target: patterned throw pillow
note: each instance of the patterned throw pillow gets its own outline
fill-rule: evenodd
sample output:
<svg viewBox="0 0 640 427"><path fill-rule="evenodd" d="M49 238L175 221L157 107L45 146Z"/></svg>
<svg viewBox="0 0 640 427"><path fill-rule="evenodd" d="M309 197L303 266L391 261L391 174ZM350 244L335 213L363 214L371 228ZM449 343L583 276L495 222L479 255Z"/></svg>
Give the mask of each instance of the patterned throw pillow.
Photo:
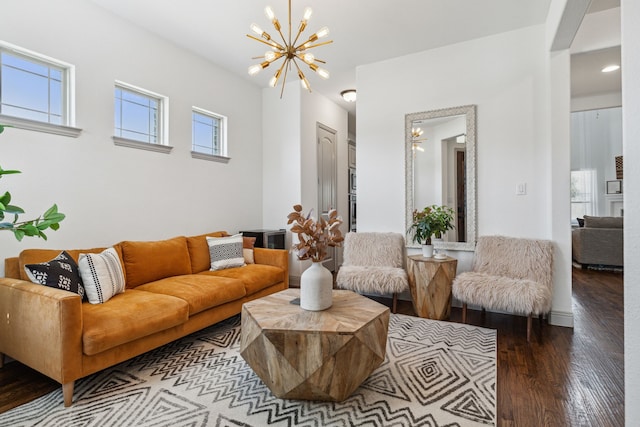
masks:
<svg viewBox="0 0 640 427"><path fill-rule="evenodd" d="M211 270L220 270L228 268L244 266L245 264L243 253L243 240L242 233L227 237L206 237L209 248L211 265Z"/></svg>
<svg viewBox="0 0 640 427"><path fill-rule="evenodd" d="M66 251L62 251L58 256L47 262L36 264L28 264L24 266L25 271L30 280L35 283L76 293L84 298L85 290L79 272L77 263Z"/></svg>
<svg viewBox="0 0 640 427"><path fill-rule="evenodd" d="M98 254L81 253L79 257L78 265L81 277L83 281L88 300L92 304L100 304L106 302L115 295L125 291L125 280L120 260L117 253L114 248L109 248Z"/></svg>

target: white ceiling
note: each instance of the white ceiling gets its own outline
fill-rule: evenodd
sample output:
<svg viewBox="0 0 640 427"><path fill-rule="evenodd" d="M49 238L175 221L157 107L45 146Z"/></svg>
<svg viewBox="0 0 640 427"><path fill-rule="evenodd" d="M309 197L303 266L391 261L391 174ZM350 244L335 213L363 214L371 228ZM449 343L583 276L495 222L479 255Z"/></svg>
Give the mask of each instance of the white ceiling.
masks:
<svg viewBox="0 0 640 427"><path fill-rule="evenodd" d="M331 72L331 79L324 81L310 71L308 76L313 90L324 95L353 113L356 106L344 102L339 95L342 90L355 87L357 66L541 23L545 22L550 0L397 0L393 1L367 0L292 0L292 25L295 32L305 6L312 6L314 13L305 32L307 36L323 26L328 26L333 44L314 49L316 57L328 61L324 67ZM275 32L263 12L265 5L272 6L287 35L287 0L90 0L100 6L147 30L191 51L264 88L274 70L267 69L252 78L247 73L248 65L258 62L251 57L263 55L267 47L245 37L253 21L275 37ZM614 7L620 0L593 0L592 9Z"/></svg>

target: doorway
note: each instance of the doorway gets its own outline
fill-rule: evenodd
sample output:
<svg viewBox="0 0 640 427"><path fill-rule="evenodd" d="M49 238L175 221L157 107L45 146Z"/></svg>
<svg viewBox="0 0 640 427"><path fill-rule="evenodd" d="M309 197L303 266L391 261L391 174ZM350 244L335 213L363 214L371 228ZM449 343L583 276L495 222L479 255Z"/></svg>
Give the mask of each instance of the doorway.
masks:
<svg viewBox="0 0 640 427"><path fill-rule="evenodd" d="M316 128L317 141L318 177L318 218L322 217L327 221L329 211L337 207L337 190L336 131L318 122ZM331 247L327 251L327 255L322 264L333 273L336 269L335 248Z"/></svg>

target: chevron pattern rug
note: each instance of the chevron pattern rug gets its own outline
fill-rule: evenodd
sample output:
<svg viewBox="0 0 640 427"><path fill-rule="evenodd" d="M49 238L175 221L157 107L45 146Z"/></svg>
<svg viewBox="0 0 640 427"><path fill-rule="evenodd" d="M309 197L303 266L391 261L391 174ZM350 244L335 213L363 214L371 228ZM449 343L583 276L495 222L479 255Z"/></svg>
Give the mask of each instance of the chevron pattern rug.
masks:
<svg viewBox="0 0 640 427"><path fill-rule="evenodd" d="M76 382L73 406L64 409L61 389L0 415L0 426L103 426L232 427L294 426L323 427L328 426L413 427L422 426L439 427L496 425L496 331L467 325L429 320L397 314L391 314L385 362L346 400L339 403L283 400L275 397L240 356L240 316L228 320Z"/></svg>

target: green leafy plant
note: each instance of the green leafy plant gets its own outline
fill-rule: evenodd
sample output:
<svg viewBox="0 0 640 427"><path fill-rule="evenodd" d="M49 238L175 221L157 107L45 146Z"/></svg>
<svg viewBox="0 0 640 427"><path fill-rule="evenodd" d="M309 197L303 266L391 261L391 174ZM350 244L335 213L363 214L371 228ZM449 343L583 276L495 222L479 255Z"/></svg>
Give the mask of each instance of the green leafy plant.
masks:
<svg viewBox="0 0 640 427"><path fill-rule="evenodd" d="M48 239L44 231L50 228L52 230L58 230L60 226L59 224L66 216L58 211L56 203L42 215L35 219L23 221L19 221L19 216L26 212L18 206L10 204L12 199L11 193L7 190L4 194L0 195L0 231L9 231L13 232L16 239L20 241L26 236ZM17 170L4 170L0 165L0 179L5 175L22 173ZM8 125L0 125L0 134L3 132ZM13 221L5 221L5 217L13 215Z"/></svg>
<svg viewBox="0 0 640 427"><path fill-rule="evenodd" d="M303 209L301 205L297 204L293 206L294 211L289 214L287 224L293 224L290 231L297 234L299 243L292 245L292 250L296 250L299 260L311 259L314 263L324 260L327 254L327 247L333 247L340 246L344 239L339 227L343 222L335 209L330 210L328 214L328 221L321 217L317 222L311 216L312 210L306 216L301 213Z"/></svg>
<svg viewBox="0 0 640 427"><path fill-rule="evenodd" d="M454 228L453 222L454 216L454 211L450 207L444 206L433 205L425 207L423 210L414 210L412 217L413 222L409 229L413 236L413 242L423 244L430 245L432 236L436 238L441 238L443 233Z"/></svg>

